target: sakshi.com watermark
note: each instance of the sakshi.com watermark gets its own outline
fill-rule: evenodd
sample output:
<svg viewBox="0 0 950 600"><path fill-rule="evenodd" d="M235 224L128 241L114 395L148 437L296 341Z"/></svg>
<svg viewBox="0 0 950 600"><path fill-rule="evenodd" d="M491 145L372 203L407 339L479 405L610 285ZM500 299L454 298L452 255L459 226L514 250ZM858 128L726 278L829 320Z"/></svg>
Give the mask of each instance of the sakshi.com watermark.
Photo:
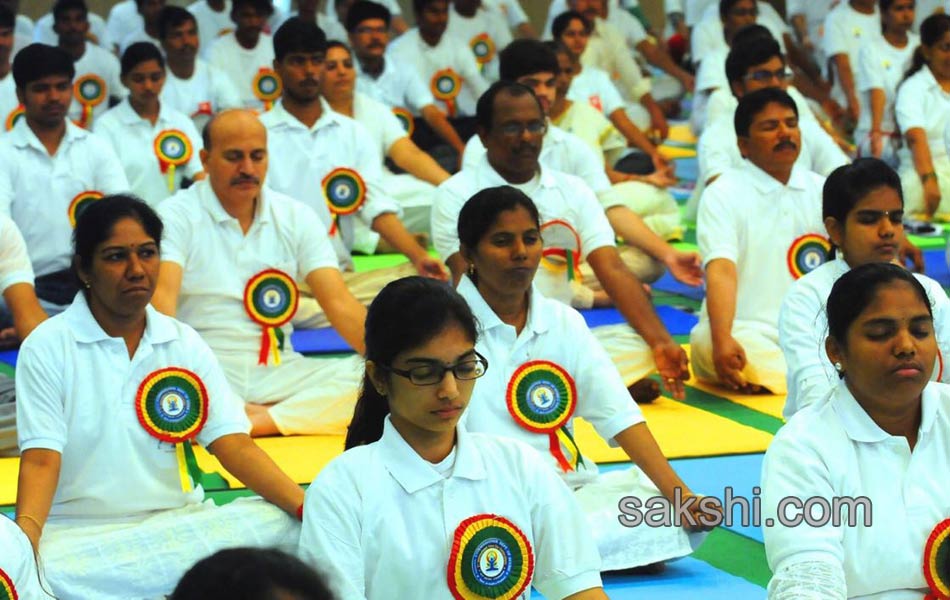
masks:
<svg viewBox="0 0 950 600"><path fill-rule="evenodd" d="M872 501L866 497L820 497L802 498L794 496L783 497L776 505L775 516L762 517L761 487L752 487L752 496L736 495L731 487L726 487L722 497L689 495L683 496L680 489L676 489L672 500L661 496L644 499L634 496L625 496L618 501L619 524L629 527L647 526L652 527L763 527L797 527L801 526L818 527L833 526L868 527L872 525Z"/></svg>

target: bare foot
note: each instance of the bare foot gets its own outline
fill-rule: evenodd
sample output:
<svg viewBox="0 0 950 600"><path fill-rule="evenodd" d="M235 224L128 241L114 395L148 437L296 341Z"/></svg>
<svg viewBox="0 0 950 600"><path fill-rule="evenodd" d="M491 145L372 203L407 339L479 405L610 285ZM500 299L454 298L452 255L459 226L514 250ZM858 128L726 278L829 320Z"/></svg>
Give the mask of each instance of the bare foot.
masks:
<svg viewBox="0 0 950 600"><path fill-rule="evenodd" d="M647 377L636 382L628 387L628 391L636 403L640 404L644 404L652 402L661 395L659 384L655 381Z"/></svg>

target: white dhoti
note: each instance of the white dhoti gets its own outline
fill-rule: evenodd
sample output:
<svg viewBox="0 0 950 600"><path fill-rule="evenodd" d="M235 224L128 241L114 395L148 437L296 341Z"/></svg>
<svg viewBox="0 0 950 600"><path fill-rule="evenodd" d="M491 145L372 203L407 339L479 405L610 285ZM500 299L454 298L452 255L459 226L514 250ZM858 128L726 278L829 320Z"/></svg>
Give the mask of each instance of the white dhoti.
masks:
<svg viewBox="0 0 950 600"><path fill-rule="evenodd" d="M747 363L741 374L748 383L763 387L777 395L787 394L785 358L778 343L778 328L770 329L762 323L735 320L732 329L732 337L744 348ZM720 382L714 366L711 333L708 320L701 319L690 333L691 354L690 361L695 376L699 379L712 382Z"/></svg>
<svg viewBox="0 0 950 600"><path fill-rule="evenodd" d="M222 549L233 547L277 548L293 554L297 549L301 524L277 507L257 498L241 498L218 508L209 499L203 503L158 513L141 521L131 523L86 525L47 523L41 540L40 553L44 574L53 592L61 599L104 600L160 599L171 593L184 573L196 562Z"/></svg>
<svg viewBox="0 0 950 600"><path fill-rule="evenodd" d="M612 185L610 189L597 195L605 209L622 204L641 217L648 228L660 237L666 240L681 238L683 233L680 209L672 195L666 190L643 182L623 182Z"/></svg>
<svg viewBox="0 0 950 600"><path fill-rule="evenodd" d="M401 278L418 274L414 266L408 262L400 265L361 272L343 272L342 275L348 289L360 303L368 306L384 286L393 281ZM302 285L297 311L292 321L295 328L302 329L313 329L330 326L330 324L322 308Z"/></svg>
<svg viewBox="0 0 950 600"><path fill-rule="evenodd" d="M653 373L656 368L651 349L644 339L627 324L616 324L596 327L591 330L593 334L601 344L614 363L620 373L625 385L629 386Z"/></svg>

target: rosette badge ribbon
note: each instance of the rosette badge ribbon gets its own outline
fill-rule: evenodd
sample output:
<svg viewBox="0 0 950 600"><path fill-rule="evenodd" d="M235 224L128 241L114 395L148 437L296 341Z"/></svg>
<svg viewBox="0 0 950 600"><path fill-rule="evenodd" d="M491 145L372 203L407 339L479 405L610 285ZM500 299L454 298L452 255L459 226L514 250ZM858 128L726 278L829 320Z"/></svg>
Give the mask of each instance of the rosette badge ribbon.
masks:
<svg viewBox="0 0 950 600"><path fill-rule="evenodd" d="M456 100L461 90L462 80L460 76L451 68L446 68L436 72L433 76L430 83L430 88L434 98L445 103L448 116L453 117L457 116L457 109Z"/></svg>
<svg viewBox="0 0 950 600"><path fill-rule="evenodd" d="M168 367L151 372L140 384L136 397L136 410L139 423L152 437L175 445L179 475L183 491L190 492L199 483L201 474L191 444L208 419L208 396L206 388L198 375L184 368Z"/></svg>
<svg viewBox="0 0 950 600"><path fill-rule="evenodd" d="M265 112L270 110L273 106L274 102L282 96L282 83L276 72L267 68L261 68L252 83L254 96L263 103Z"/></svg>
<svg viewBox="0 0 950 600"><path fill-rule="evenodd" d="M269 355L273 356L275 366L280 364L280 352L284 341L281 327L290 321L297 310L299 299L299 293L295 282L291 276L284 272L276 269L267 269L253 276L246 285L244 296L245 309L251 320L262 326L262 336L258 364L267 365Z"/></svg>
<svg viewBox="0 0 950 600"><path fill-rule="evenodd" d="M159 162L161 173L167 174L168 191L175 192L175 178L176 168L186 165L192 159L193 147L188 137L178 129L167 129L160 132L154 140L154 151Z"/></svg>
<svg viewBox="0 0 950 600"><path fill-rule="evenodd" d="M21 104L11 111L6 117L4 126L6 131L11 131L15 126L18 121L23 117L25 113L25 107Z"/></svg>
<svg viewBox="0 0 950 600"><path fill-rule="evenodd" d="M944 519L934 528L926 543L923 558L923 567L925 578L930 589L930 593L926 596L924 600L950 600L950 519Z"/></svg>
<svg viewBox="0 0 950 600"><path fill-rule="evenodd" d="M485 65L492 61L496 54L496 47L494 42L488 33L483 32L475 36L470 40L469 44L479 66L480 70L484 71Z"/></svg>
<svg viewBox="0 0 950 600"><path fill-rule="evenodd" d="M93 190L86 190L76 195L71 201L67 210L69 220L72 227L75 228L77 220L82 212L92 203L104 197L101 192Z"/></svg>
<svg viewBox="0 0 950 600"><path fill-rule="evenodd" d="M569 222L558 219L545 222L541 228L543 242L542 257L542 265L545 269L556 272L564 271L568 281L580 280L581 243L580 236Z"/></svg>
<svg viewBox="0 0 950 600"><path fill-rule="evenodd" d="M73 95L80 104L82 108L80 119L78 123L79 126L87 129L91 127L94 108L104 102L107 96L107 87L103 79L94 73L89 73L76 79L73 86Z"/></svg>
<svg viewBox="0 0 950 600"><path fill-rule="evenodd" d="M358 172L350 168L340 167L333 170L323 178L321 185L328 208L333 218L333 222L328 235L333 236L339 228L339 219L344 216L358 212L366 200L366 184Z"/></svg>
<svg viewBox="0 0 950 600"><path fill-rule="evenodd" d="M485 600L490 599L511 600L519 597L527 589L533 575L534 563L533 549L528 539L518 526L504 517L491 514L479 514L462 521L455 530L448 566L448 585L455 600Z"/></svg>
<svg viewBox="0 0 950 600"><path fill-rule="evenodd" d="M827 238L817 234L806 234L795 239L789 249L787 256L787 264L792 277L796 280L814 270L829 260L831 255L831 245Z"/></svg>

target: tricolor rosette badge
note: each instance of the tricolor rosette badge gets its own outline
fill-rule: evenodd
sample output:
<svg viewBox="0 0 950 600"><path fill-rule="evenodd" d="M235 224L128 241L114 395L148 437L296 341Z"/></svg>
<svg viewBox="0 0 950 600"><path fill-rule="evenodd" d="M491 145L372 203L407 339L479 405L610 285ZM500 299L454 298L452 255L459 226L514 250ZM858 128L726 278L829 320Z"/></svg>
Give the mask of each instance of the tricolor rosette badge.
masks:
<svg viewBox="0 0 950 600"><path fill-rule="evenodd" d="M143 428L153 437L162 441L174 444L178 461L180 479L183 491L188 492L199 482L201 473L190 442L198 435L208 418L208 396L206 388L198 375L191 371L180 367L168 367L151 372L139 386L135 401L138 419Z"/></svg>
<svg viewBox="0 0 950 600"><path fill-rule="evenodd" d="M101 192L93 190L86 190L76 195L71 201L68 207L68 216L71 226L75 228L77 220L82 212L92 203L104 197Z"/></svg>
<svg viewBox="0 0 950 600"><path fill-rule="evenodd" d="M153 145L155 154L159 162L161 173L167 174L169 191L173 192L175 188L175 176L176 168L185 165L191 160L193 153L193 147L187 135L178 129L167 129L160 132L156 137Z"/></svg>
<svg viewBox="0 0 950 600"><path fill-rule="evenodd" d="M282 96L282 83L276 72L270 69L265 68L261 68L252 83L252 87L255 97L263 103L265 111L269 111L273 106L274 102Z"/></svg>
<svg viewBox="0 0 950 600"><path fill-rule="evenodd" d="M327 205L333 219L333 223L329 232L331 236L335 234L338 227L340 217L355 213L360 210L366 199L366 186L364 181L356 170L345 167L335 168L325 176L321 183Z"/></svg>
<svg viewBox="0 0 950 600"><path fill-rule="evenodd" d="M514 523L503 517L490 514L479 514L462 521L455 531L447 571L448 586L456 600L476 600L489 599L510 600L518 597L527 589L533 576L534 562L533 550L527 537Z"/></svg>
<svg viewBox="0 0 950 600"><path fill-rule="evenodd" d="M950 519L945 519L934 528L927 540L924 551L923 560L924 575L931 593L926 596L926 600L950 600Z"/></svg>
<svg viewBox="0 0 950 600"><path fill-rule="evenodd" d="M414 116L407 109L400 107L396 107L391 110L405 130L408 136L412 136L414 132Z"/></svg>
<svg viewBox="0 0 950 600"><path fill-rule="evenodd" d="M79 126L88 129L92 124L92 119L93 109L107 99L107 87L104 80L95 74L90 73L77 78L73 85L73 95L80 104L82 108L80 119L78 123Z"/></svg>
<svg viewBox="0 0 950 600"><path fill-rule="evenodd" d="M496 47L494 41L487 33L483 32L473 37L469 43L471 49L481 70L484 70L485 65L493 60L496 54Z"/></svg>
<svg viewBox="0 0 950 600"><path fill-rule="evenodd" d="M6 116L5 123L5 131L11 131L19 120L25 115L25 108L21 103Z"/></svg>
<svg viewBox="0 0 950 600"><path fill-rule="evenodd" d="M267 365L269 355L273 355L275 365L279 365L283 333L280 328L291 320L297 309L299 301L299 291L293 278L286 273L277 269L267 269L253 276L247 283L244 294L244 306L251 320L262 326L262 338L258 364Z"/></svg>
<svg viewBox="0 0 950 600"><path fill-rule="evenodd" d="M576 408L577 394L575 382L569 373L558 364L545 360L532 360L521 365L513 374L507 387L506 402L509 412L516 423L525 430L549 435L549 450L564 472L575 470L578 464L582 464L582 459L576 443L565 425L570 421ZM561 441L573 455L572 461L567 458L561 448Z"/></svg>
<svg viewBox="0 0 950 600"><path fill-rule="evenodd" d="M795 239L788 250L787 259L788 268L792 276L796 280L819 267L830 259L832 246L826 237L816 234L806 234Z"/></svg>
<svg viewBox="0 0 950 600"><path fill-rule="evenodd" d="M461 91L462 79L452 68L445 68L436 72L431 79L430 88L434 98L445 103L447 112L449 117L455 117L457 113L456 99Z"/></svg>
<svg viewBox="0 0 950 600"><path fill-rule="evenodd" d="M11 577L2 569L0 569L0 600L17 600L19 597Z"/></svg>

